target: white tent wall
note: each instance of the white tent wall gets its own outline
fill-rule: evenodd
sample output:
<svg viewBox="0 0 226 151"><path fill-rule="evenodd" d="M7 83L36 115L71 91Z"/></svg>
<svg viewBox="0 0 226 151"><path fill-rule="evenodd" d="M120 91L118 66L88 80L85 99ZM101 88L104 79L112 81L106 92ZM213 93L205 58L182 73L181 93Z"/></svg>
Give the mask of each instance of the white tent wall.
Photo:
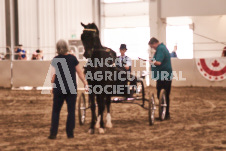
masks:
<svg viewBox="0 0 226 151"><path fill-rule="evenodd" d="M82 32L83 28L80 23L81 22L85 23L86 24L92 22L93 22L93 14L92 0L66 0L68 1L62 0L56 0L56 38L57 40L62 38L67 40L72 38L72 34L73 36L74 34L76 39L80 39L80 36Z"/></svg>
<svg viewBox="0 0 226 151"><path fill-rule="evenodd" d="M103 27L101 28L119 28L138 27L142 27L149 26L149 10L148 1L141 1L141 2L121 3L109 3L111 4L106 3L102 4L103 8L102 17L104 23L102 25Z"/></svg>
<svg viewBox="0 0 226 151"><path fill-rule="evenodd" d="M44 56L46 60L50 60L55 53L55 40L56 42L55 33L55 16L54 11L55 13L54 4L55 6L54 0L39 0L38 3L38 25L37 29L38 31L38 48L44 52L45 53Z"/></svg>
<svg viewBox="0 0 226 151"><path fill-rule="evenodd" d="M44 50L45 56L47 60L51 59L55 54L55 45L57 40L62 39L68 40L73 38L75 39L79 39L83 29L80 22L89 23L95 21L97 17L97 13L93 11L93 4L98 3L98 0L65 0L18 0L19 22L19 43L23 44L25 49L31 53L38 49Z"/></svg>
<svg viewBox="0 0 226 151"><path fill-rule="evenodd" d="M149 26L149 24L148 17L150 16L126 16L122 17L111 17L105 18L105 27L110 28L124 28L141 27L145 27ZM123 19L123 23L122 21Z"/></svg>
<svg viewBox="0 0 226 151"><path fill-rule="evenodd" d="M28 52L31 53L37 49L38 47L38 18L37 20L38 13L37 0L19 0L18 3L18 15L19 33L19 43L23 45L24 49Z"/></svg>
<svg viewBox="0 0 226 151"><path fill-rule="evenodd" d="M6 49L5 46L6 48L6 37L5 22L5 0L0 0L0 53L3 53L1 52L5 53Z"/></svg>

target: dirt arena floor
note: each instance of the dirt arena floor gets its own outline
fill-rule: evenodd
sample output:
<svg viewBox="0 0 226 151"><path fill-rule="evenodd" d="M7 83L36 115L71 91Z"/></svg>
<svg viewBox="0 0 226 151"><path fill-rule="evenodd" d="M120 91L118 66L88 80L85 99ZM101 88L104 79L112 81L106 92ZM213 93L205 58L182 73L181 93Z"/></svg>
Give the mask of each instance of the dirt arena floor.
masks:
<svg viewBox="0 0 226 151"><path fill-rule="evenodd" d="M87 111L86 125L82 126L78 125L77 110L76 113L76 118L75 139L67 139L65 130L65 126L67 113L66 105L63 106L60 119L60 123L58 135L56 140L51 140L47 139L49 133L52 104L52 95L42 95L40 91L21 91L0 89L0 150L52 150L93 150L97 151L104 150L127 150L131 151L136 150L205 150L226 150L226 88L179 87L181 88L173 87L171 92L171 120L163 121L158 121L158 109L155 114L156 120L154 126L149 126L148 117L148 111L136 105L130 104L112 104L112 117L113 129L106 129L106 134L98 134L96 130L94 135L88 134L90 119L90 110ZM156 94L155 88L146 88Z"/></svg>

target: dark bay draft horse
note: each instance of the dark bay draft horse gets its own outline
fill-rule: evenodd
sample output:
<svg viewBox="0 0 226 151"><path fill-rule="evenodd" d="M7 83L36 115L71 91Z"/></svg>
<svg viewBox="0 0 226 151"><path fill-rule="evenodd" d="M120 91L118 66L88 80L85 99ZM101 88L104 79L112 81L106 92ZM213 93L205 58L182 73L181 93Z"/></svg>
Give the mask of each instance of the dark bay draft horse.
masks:
<svg viewBox="0 0 226 151"><path fill-rule="evenodd" d="M85 26L82 22L81 24L84 28L81 38L85 51L83 56L89 60L84 68L84 70L89 87L89 100L91 104L91 111L92 115L91 120L91 125L89 131L90 134L93 134L96 122L95 105L95 96L97 101L98 107L98 117L100 122L99 129L99 133L104 133L104 129L103 114L105 107L106 104L107 108L107 120L106 127L112 128L111 120L110 111L111 98L111 94L107 93L108 92L112 92L114 91L112 87L110 86L115 85L116 81L112 80L113 79L118 79L114 77L115 75L110 73L117 72L123 71L121 69L116 67L115 64L116 60L116 52L109 48L105 47L103 47L100 41L99 35L99 31L96 25L93 23L86 25ZM95 73L99 73L99 75L97 74ZM101 74L101 79L100 77Z"/></svg>

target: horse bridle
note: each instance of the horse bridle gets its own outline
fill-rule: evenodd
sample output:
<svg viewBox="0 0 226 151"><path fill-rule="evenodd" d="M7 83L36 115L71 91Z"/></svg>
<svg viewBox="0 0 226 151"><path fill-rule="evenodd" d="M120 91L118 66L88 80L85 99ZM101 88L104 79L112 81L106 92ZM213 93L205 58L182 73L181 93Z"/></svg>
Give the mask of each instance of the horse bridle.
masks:
<svg viewBox="0 0 226 151"><path fill-rule="evenodd" d="M96 32L98 30L94 29L85 29L82 31L91 31Z"/></svg>
<svg viewBox="0 0 226 151"><path fill-rule="evenodd" d="M87 31L94 32L94 38L95 38L97 34L96 35L97 30L95 29L85 28L87 29L83 29L83 31ZM95 49L98 51L103 51L104 50L105 51L107 49ZM94 49L94 48L95 47L91 48L92 53ZM94 41L94 43L95 43L95 42Z"/></svg>
<svg viewBox="0 0 226 151"><path fill-rule="evenodd" d="M94 38L95 38L97 30L95 29L85 29L82 31L90 31L95 33ZM96 51L104 51L109 52L111 50L108 48L106 49L96 49ZM113 65L110 65L110 67L115 67L115 63L111 64ZM94 50L94 46L93 48L91 48L92 53Z"/></svg>

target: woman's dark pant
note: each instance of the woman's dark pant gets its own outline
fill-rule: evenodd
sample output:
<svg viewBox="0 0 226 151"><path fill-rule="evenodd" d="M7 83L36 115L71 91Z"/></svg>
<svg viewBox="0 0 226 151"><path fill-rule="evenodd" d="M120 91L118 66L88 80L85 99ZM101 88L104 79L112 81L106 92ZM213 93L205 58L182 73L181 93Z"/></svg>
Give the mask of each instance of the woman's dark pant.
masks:
<svg viewBox="0 0 226 151"><path fill-rule="evenodd" d="M169 108L170 106L170 99L169 95L170 97L171 85L172 81L165 81L157 80L157 86L156 84L157 92L157 96L159 100L159 97L161 89L165 89L166 93L166 101L167 103L166 116L170 116Z"/></svg>
<svg viewBox="0 0 226 151"><path fill-rule="evenodd" d="M61 109L64 102L64 100L66 100L68 113L66 127L66 132L68 137L73 136L73 132L75 127L75 111L76 99L77 95L75 94L62 94L54 93L53 102L52 116L51 125L50 134L53 135L57 135L59 123L59 118Z"/></svg>

